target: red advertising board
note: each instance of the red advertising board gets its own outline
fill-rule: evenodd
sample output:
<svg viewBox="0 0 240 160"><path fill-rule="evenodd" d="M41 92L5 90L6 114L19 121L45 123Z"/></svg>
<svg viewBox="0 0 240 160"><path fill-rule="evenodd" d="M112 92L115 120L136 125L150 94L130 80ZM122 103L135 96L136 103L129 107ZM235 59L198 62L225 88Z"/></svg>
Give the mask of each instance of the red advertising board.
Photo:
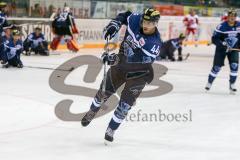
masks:
<svg viewBox="0 0 240 160"><path fill-rule="evenodd" d="M159 12L160 10L161 15L176 16L180 16L184 15L184 7L180 5L154 5L154 9L155 7Z"/></svg>

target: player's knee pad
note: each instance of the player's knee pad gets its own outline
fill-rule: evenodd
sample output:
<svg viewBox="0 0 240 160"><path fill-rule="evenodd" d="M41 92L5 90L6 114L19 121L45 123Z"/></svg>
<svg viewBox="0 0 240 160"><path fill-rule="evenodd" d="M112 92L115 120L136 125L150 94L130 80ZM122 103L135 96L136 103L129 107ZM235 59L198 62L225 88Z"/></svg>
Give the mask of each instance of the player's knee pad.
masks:
<svg viewBox="0 0 240 160"><path fill-rule="evenodd" d="M219 66L213 66L213 67L210 74L212 77L216 77L218 73L221 69L221 67Z"/></svg>
<svg viewBox="0 0 240 160"><path fill-rule="evenodd" d="M52 41L50 45L50 47L52 50L56 50L61 40L61 38L62 37L59 36L55 37Z"/></svg>
<svg viewBox="0 0 240 160"><path fill-rule="evenodd" d="M67 43L67 48L72 51L77 52L79 49L79 47L76 41L72 40L68 40Z"/></svg>
<svg viewBox="0 0 240 160"><path fill-rule="evenodd" d="M230 66L230 71L231 69L230 74L230 81L231 83L235 83L236 79L238 75L238 63L231 63Z"/></svg>
<svg viewBox="0 0 240 160"><path fill-rule="evenodd" d="M238 71L238 63L231 63L230 66L231 71Z"/></svg>
<svg viewBox="0 0 240 160"><path fill-rule="evenodd" d="M131 106L125 102L124 101L120 101L119 104L114 113L115 117L121 121L121 120L125 119L126 115L127 117L128 112L131 108Z"/></svg>
<svg viewBox="0 0 240 160"><path fill-rule="evenodd" d="M221 69L221 67L219 66L213 66L212 70L214 73L218 73Z"/></svg>

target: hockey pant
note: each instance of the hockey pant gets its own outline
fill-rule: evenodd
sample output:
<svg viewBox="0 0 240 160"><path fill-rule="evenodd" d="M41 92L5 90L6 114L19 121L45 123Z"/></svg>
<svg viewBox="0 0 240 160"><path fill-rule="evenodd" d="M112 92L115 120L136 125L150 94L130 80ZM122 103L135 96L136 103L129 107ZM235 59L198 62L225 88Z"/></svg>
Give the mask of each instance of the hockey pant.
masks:
<svg viewBox="0 0 240 160"><path fill-rule="evenodd" d="M103 81L100 87L100 88L97 93L93 100L93 102L91 106L91 110L96 111L98 111L102 103L104 103L110 96L116 92L118 88L124 84L125 84L124 89L122 90L119 103L115 111L112 119L110 122L109 126L114 130L116 130L121 123L125 118L126 117L128 112L134 104L141 93L146 84L151 82L153 78L153 69L151 65L152 64L134 64L126 63L126 58L125 60L124 55L119 55L120 59L120 63L115 66L111 66L107 73L107 77L105 89L105 92L102 91L103 83Z"/></svg>

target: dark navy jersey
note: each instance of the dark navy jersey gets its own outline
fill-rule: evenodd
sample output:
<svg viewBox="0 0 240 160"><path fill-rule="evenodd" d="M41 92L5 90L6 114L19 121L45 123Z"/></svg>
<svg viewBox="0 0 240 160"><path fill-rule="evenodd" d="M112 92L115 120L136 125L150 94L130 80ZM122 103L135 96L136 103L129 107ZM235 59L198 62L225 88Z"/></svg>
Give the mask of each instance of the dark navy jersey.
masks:
<svg viewBox="0 0 240 160"><path fill-rule="evenodd" d="M159 55L162 42L159 31L156 29L155 33L151 35L145 35L142 33L141 20L142 15L140 14L133 13L126 17L128 19L124 20L122 18L122 24L125 24L127 27L124 39L121 45L120 51L123 51L129 63L153 63L157 56ZM116 18L117 20L120 18Z"/></svg>
<svg viewBox="0 0 240 160"><path fill-rule="evenodd" d="M38 45L44 41L46 41L44 35L41 33L37 36L35 32L34 32L30 34L29 34L27 38L28 41L31 41L33 46L31 47L35 47L34 48L38 46Z"/></svg>
<svg viewBox="0 0 240 160"><path fill-rule="evenodd" d="M178 56L181 56L182 54L182 40L179 39L181 38L176 38L168 40L164 42L163 42L162 46L160 50L160 54L158 58L157 56L157 60L166 59L167 56L169 58L167 59L174 60L175 60L174 55L174 53L177 49L178 51Z"/></svg>
<svg viewBox="0 0 240 160"><path fill-rule="evenodd" d="M226 42L229 46L233 48L239 45L239 41L238 41L240 37L240 22L238 22L236 21L234 26L231 26L227 23L229 22L224 22L217 26L215 30L214 31L212 38L212 42L218 47L223 47L223 42Z"/></svg>
<svg viewBox="0 0 240 160"><path fill-rule="evenodd" d="M176 50L180 48L181 48L182 44L182 41L178 38L173 38L175 39L171 39L164 42L163 43L161 48L161 52L169 52L174 53L175 51Z"/></svg>
<svg viewBox="0 0 240 160"><path fill-rule="evenodd" d="M180 48L182 45L182 40L181 42L179 38L173 38L175 39L171 39L163 43L169 44L167 43L171 43L172 47L176 49Z"/></svg>
<svg viewBox="0 0 240 160"><path fill-rule="evenodd" d="M5 35L2 36L2 41L5 42L13 37L10 37L12 36L8 37Z"/></svg>
<svg viewBox="0 0 240 160"><path fill-rule="evenodd" d="M68 27L74 25L74 18L71 12L61 12L55 19L54 21L54 25L58 27Z"/></svg>
<svg viewBox="0 0 240 160"><path fill-rule="evenodd" d="M4 49L5 47L4 51L7 55L8 60L12 59L13 58L17 55L18 56L22 53L23 45L21 40L19 40L14 44L13 38L9 38L11 39L6 39L4 42Z"/></svg>
<svg viewBox="0 0 240 160"><path fill-rule="evenodd" d="M7 26L8 24L7 23L7 19L5 18L7 18L5 14L2 12L0 12L0 34L4 33L3 32L3 28Z"/></svg>

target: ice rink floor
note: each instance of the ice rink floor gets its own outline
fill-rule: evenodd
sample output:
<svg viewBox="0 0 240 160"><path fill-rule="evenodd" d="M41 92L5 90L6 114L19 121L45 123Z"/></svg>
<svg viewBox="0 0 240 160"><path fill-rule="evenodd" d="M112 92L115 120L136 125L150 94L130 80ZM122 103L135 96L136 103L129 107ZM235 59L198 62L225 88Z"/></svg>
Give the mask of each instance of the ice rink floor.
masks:
<svg viewBox="0 0 240 160"><path fill-rule="evenodd" d="M106 160L110 159L115 160L174 160L178 159L185 160L239 160L240 156L240 93L233 95L229 94L228 84L229 70L227 65L222 69L211 90L209 93L205 93L204 88L207 81L207 77L212 65L212 58L209 54L212 50L198 48L195 52L202 56L195 54L191 55L187 61L171 63L172 62L159 62L169 69L166 75L160 78L172 84L174 88L169 94L151 98L139 98L136 105L130 112L130 114L136 114L140 112L148 115L160 112L167 114L178 114L191 113L191 120L185 121L145 121L141 120L137 121L129 121L124 122L115 135L115 142L110 146L104 146L103 141L105 131L113 112L96 119L86 128L82 128L80 122L75 121L71 122L63 121L57 118L54 111L57 103L64 99L70 99L74 100L71 110L72 113L79 113L87 111L92 99L89 97L69 95L59 93L50 88L49 83L49 77L53 71L48 69L27 68L17 69L13 68L5 69L0 68L0 160L16 160L20 159L29 160ZM24 56L22 57L24 65L28 66L43 67L51 67L55 68L64 62L76 56L90 54L100 53L102 51L96 50L82 50L79 54L68 53L46 57L32 56L28 57ZM87 66L83 66L72 71L65 83L80 86L98 89L102 77L102 73L98 75L96 82L90 83L85 83L82 79ZM236 86L240 89L239 79ZM152 89L149 85L145 90Z"/></svg>

